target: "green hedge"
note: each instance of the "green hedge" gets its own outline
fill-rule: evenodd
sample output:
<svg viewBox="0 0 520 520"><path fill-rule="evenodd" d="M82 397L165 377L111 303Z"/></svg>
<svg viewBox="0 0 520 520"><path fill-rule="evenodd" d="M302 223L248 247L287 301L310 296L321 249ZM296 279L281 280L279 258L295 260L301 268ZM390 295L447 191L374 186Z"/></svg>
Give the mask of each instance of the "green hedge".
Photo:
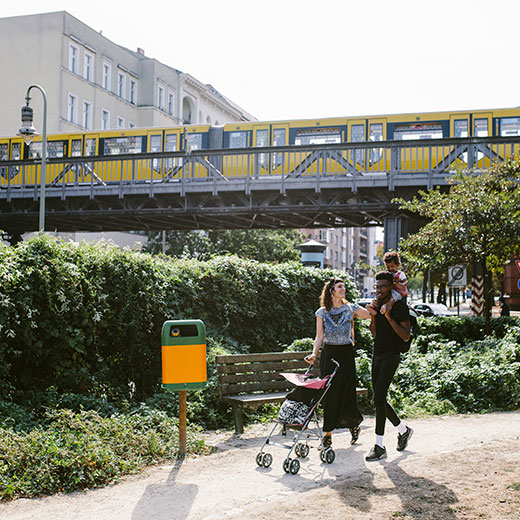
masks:
<svg viewBox="0 0 520 520"><path fill-rule="evenodd" d="M318 306L318 297L324 281L337 272L304 268L298 263L272 265L231 257L217 257L207 262L179 260L122 250L113 245L63 242L44 235L13 247L2 246L0 252L0 401L13 398L17 402L38 402L43 392L53 387L60 394L73 394L103 398L110 402L126 399L143 400L160 391L160 368L161 326L166 319L200 318L206 323L208 336L240 351L274 351L297 338L314 335L314 312ZM353 288L347 280L347 293L353 295Z"/></svg>

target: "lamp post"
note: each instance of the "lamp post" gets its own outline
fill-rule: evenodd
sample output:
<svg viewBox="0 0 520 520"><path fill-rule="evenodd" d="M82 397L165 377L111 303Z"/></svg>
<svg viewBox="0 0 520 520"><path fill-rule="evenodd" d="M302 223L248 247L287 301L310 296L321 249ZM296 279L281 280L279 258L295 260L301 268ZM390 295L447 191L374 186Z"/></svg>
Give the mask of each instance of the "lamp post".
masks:
<svg viewBox="0 0 520 520"><path fill-rule="evenodd" d="M31 89L36 88L42 93L43 99L43 119L42 142L41 168L40 175L40 203L39 226L39 231L42 232L45 230L45 196L46 174L47 148L47 98L45 90L39 85L33 84L28 87L26 95L26 106L22 107L21 112L22 125L17 135L23 137L25 143L29 146L35 136L39 135L33 125L33 109L29 106L31 98L30 93Z"/></svg>

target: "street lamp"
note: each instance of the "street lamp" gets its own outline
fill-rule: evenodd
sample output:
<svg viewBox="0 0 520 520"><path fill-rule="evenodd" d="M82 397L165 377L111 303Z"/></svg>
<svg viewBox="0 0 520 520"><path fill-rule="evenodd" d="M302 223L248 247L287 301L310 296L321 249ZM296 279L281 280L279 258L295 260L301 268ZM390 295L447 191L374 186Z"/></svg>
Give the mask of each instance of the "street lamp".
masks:
<svg viewBox="0 0 520 520"><path fill-rule="evenodd" d="M39 135L33 125L33 109L29 106L31 98L30 93L31 89L36 88L42 93L43 99L43 120L42 143L41 168L40 175L40 203L39 226L39 231L43 232L45 228L45 196L46 174L47 146L47 98L45 90L39 85L33 84L28 87L26 95L26 106L22 107L21 112L22 125L17 135L22 137L28 147L35 136Z"/></svg>

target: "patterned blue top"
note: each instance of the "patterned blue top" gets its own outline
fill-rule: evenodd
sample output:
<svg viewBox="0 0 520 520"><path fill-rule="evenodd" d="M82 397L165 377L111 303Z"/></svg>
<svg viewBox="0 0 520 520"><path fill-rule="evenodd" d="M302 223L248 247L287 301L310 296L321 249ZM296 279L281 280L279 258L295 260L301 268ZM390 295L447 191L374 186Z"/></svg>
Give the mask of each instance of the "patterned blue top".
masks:
<svg viewBox="0 0 520 520"><path fill-rule="evenodd" d="M360 308L358 304L354 303L350 304L345 304L337 308L331 308L329 312L323 306L316 311L315 315L323 319L324 325L324 343L335 345L349 344L353 343L351 325L353 317L351 313L355 313Z"/></svg>

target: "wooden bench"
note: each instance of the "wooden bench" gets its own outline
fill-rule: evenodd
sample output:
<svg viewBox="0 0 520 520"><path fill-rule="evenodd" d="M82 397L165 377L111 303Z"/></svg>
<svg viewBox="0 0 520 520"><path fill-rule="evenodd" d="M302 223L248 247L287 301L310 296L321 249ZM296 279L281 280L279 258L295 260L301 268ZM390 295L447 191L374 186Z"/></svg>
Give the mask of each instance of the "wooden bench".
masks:
<svg viewBox="0 0 520 520"><path fill-rule="evenodd" d="M303 359L312 352L280 352L249 354L223 355L216 357L216 365L222 399L232 404L236 433L243 433L243 419L242 414L243 408L253 409L263 404L280 402L284 401L287 393L296 387L279 374L285 372L305 372L309 365ZM367 389L357 388L357 395L363 395L367 394Z"/></svg>

